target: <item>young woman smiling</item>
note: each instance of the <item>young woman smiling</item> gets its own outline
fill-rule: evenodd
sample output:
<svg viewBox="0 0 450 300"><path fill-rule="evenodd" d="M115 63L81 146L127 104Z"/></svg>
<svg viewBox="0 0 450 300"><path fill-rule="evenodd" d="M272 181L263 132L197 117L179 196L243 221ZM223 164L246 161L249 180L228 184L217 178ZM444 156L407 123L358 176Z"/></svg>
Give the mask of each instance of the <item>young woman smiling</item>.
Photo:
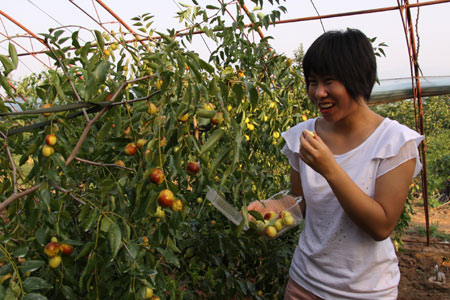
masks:
<svg viewBox="0 0 450 300"><path fill-rule="evenodd" d="M281 152L288 157L291 168L291 193L303 196L301 207L305 220L305 227L301 234L290 267L290 277L285 296L285 300L317 299L396 299L400 274L396 254L390 238L403 209L412 179L421 169L417 147L424 137L396 121L378 115L369 108L367 102L376 79L376 60L370 40L360 30L348 29L344 31L332 31L324 33L313 43L304 56L303 67L308 95L320 111L321 116L298 124L282 134L286 143ZM258 209L259 205L253 202L248 209ZM314 136L308 134L305 130L314 131Z"/></svg>

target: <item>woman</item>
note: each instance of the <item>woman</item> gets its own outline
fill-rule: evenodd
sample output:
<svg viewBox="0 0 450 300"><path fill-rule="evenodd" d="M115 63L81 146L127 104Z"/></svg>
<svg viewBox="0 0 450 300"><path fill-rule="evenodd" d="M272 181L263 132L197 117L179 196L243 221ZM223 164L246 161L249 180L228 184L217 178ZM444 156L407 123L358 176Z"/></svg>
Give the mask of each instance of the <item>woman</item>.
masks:
<svg viewBox="0 0 450 300"><path fill-rule="evenodd" d="M304 57L303 68L308 94L321 113L320 117L300 123L282 134L286 142L282 151L289 159L291 167L291 192L304 198L301 208L305 219L305 227L300 236L298 245L291 263L289 284L286 289L285 300L312 299L396 299L400 273L394 248L389 237L394 229L403 209L412 179L421 169L417 147L424 137L407 127L377 114L370 109L367 102L376 79L376 61L371 43L363 33L353 28L345 31L333 31L324 33L310 47ZM306 129L314 133L309 134Z"/></svg>

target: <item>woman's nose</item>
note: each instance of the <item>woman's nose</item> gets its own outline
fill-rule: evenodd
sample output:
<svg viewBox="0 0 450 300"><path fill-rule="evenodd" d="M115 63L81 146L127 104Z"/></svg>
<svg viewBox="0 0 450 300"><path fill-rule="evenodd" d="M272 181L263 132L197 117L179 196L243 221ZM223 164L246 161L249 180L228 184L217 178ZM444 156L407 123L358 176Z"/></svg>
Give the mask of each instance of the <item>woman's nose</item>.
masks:
<svg viewBox="0 0 450 300"><path fill-rule="evenodd" d="M316 99L320 99L327 96L327 92L326 88L324 84L318 83L315 88L314 92L314 96Z"/></svg>

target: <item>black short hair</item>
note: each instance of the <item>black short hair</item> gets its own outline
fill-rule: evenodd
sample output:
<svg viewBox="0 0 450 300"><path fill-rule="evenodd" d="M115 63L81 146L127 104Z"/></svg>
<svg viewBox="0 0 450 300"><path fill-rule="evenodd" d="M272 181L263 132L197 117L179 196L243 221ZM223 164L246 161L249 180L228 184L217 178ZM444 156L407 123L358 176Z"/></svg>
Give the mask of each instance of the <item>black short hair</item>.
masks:
<svg viewBox="0 0 450 300"><path fill-rule="evenodd" d="M368 101L377 76L376 65L376 60L371 42L362 32L356 29L348 29L344 31L330 31L326 32L316 39L306 52L303 61L303 70L307 88L309 88L309 77L312 73L318 76L332 76L342 83L351 97L355 100L361 95L367 101Z"/></svg>

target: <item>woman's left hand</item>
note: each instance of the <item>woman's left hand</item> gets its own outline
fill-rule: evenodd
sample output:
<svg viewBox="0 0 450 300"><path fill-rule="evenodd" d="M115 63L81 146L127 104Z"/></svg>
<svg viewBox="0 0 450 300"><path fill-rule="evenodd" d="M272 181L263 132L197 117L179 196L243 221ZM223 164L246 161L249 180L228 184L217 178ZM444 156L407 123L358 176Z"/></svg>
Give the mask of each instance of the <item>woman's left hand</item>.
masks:
<svg viewBox="0 0 450 300"><path fill-rule="evenodd" d="M314 132L314 137L306 131L303 131L300 140L301 147L300 145L299 155L302 160L313 169L320 174L326 178L327 176L335 166L337 164L331 151L318 135Z"/></svg>

